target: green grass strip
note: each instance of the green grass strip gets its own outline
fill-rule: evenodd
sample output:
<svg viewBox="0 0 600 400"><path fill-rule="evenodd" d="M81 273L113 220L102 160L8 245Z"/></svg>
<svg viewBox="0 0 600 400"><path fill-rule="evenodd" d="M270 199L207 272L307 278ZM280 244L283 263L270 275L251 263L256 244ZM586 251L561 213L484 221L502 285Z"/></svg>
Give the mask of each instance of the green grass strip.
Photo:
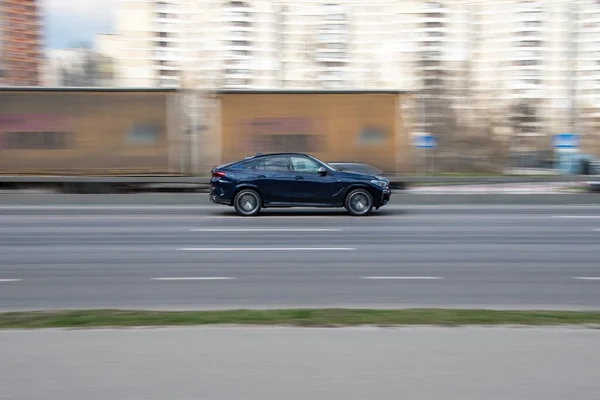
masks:
<svg viewBox="0 0 600 400"><path fill-rule="evenodd" d="M112 327L205 325L228 324L257 325L320 326L352 326L365 325L388 326L413 325L435 325L450 326L473 325L567 325L600 324L600 312L550 311L508 311L486 310L423 309L386 310L351 309L284 309L280 310L237 310L215 311L184 311L180 312L105 310L19 312L0 313L0 329L6 329Z"/></svg>

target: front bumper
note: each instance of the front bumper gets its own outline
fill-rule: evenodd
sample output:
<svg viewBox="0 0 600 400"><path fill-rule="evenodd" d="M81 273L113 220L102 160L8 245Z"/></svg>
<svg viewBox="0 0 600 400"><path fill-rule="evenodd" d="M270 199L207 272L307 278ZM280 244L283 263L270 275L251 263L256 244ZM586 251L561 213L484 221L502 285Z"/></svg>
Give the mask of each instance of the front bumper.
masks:
<svg viewBox="0 0 600 400"><path fill-rule="evenodd" d="M381 196L381 205L387 205L391 198L391 190L389 189L384 189Z"/></svg>

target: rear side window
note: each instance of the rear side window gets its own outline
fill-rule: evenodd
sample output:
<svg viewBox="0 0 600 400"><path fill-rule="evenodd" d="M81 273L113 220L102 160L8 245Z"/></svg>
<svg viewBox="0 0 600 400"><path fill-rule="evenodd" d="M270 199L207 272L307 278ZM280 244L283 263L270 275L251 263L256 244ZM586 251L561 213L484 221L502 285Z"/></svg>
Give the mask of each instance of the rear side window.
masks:
<svg viewBox="0 0 600 400"><path fill-rule="evenodd" d="M271 171L288 172L293 171L288 157L271 157L266 159L257 160L256 170Z"/></svg>
<svg viewBox="0 0 600 400"><path fill-rule="evenodd" d="M251 160L249 161L242 162L232 167L232 169L237 170L254 170L258 162L255 160Z"/></svg>

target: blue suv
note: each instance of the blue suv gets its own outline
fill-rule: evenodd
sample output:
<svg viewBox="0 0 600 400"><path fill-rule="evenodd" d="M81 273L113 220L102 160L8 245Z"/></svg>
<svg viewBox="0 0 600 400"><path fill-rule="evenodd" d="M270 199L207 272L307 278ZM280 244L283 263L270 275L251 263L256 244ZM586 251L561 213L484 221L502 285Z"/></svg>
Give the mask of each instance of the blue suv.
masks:
<svg viewBox="0 0 600 400"><path fill-rule="evenodd" d="M258 214L262 208L287 207L344 207L352 216L364 216L370 214L373 208L378 209L389 202L391 194L389 180L380 176L339 170L309 155L300 153L278 153L274 154L261 154L238 161L213 168L211 180L210 198L211 202L234 207L239 216L253 216Z"/></svg>

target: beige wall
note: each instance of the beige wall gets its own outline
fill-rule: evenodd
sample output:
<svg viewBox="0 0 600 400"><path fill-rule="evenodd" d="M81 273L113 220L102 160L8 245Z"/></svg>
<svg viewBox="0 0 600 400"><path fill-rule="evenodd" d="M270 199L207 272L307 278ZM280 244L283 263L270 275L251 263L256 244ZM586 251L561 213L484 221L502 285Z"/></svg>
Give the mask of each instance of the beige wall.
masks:
<svg viewBox="0 0 600 400"><path fill-rule="evenodd" d="M167 94L145 92L137 93L75 92L0 92L0 173L22 172L109 173L124 171L169 172L167 122ZM133 134L135 128L143 125L151 127L146 133ZM61 132L56 134L44 132Z"/></svg>
<svg viewBox="0 0 600 400"><path fill-rule="evenodd" d="M261 152L265 153L283 151L309 153L327 162L339 161L368 163L386 171L404 170L407 166L404 160L407 153L404 125L399 110L399 100L403 97L393 94L225 94L221 95L221 158L223 163L237 160Z"/></svg>

